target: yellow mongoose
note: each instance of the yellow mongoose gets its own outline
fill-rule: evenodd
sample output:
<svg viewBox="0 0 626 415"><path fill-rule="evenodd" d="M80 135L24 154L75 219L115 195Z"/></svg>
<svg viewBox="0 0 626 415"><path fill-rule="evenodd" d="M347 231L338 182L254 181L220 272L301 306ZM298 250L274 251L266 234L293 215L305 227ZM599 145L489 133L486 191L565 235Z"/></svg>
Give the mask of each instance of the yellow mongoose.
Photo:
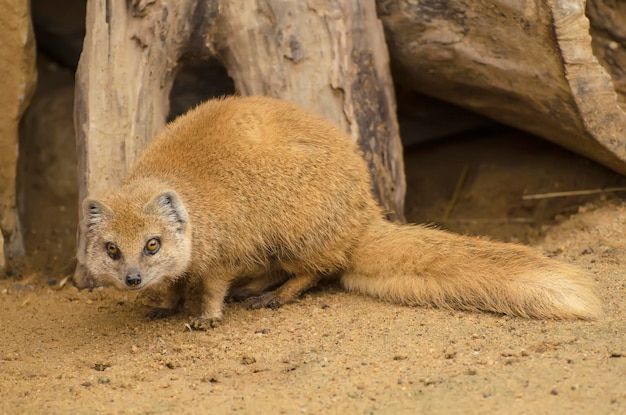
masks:
<svg viewBox="0 0 626 415"><path fill-rule="evenodd" d="M461 236L419 225L399 225L387 222L372 196L368 169L356 144L339 128L294 105L267 97L227 98L208 101L175 120L149 145L120 186L88 199L83 202L84 227L87 243L86 266L95 277L108 278L123 287L135 290L160 284L167 288L167 304L151 313L155 317L166 316L181 310L186 281L202 286L202 313L193 322L194 329L210 328L221 320L226 296L256 295L252 307L279 307L326 277L338 276L347 289L410 305L427 305L470 310L483 310L525 317L594 319L602 310L589 279L580 270L547 258L529 247Z"/></svg>

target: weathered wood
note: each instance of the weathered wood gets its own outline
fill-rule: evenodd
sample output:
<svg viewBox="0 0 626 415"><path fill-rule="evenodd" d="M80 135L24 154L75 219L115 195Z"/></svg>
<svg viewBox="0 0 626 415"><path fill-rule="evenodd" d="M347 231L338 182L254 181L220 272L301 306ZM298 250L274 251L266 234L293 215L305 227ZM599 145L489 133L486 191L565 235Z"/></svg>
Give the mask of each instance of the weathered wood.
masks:
<svg viewBox="0 0 626 415"><path fill-rule="evenodd" d="M622 109L626 108L626 45L624 41L626 37L626 2L615 0L588 0L585 12L590 22L590 30L593 53L600 63L608 72L611 77L613 85L617 93L617 98Z"/></svg>
<svg viewBox="0 0 626 415"><path fill-rule="evenodd" d="M4 245L4 238L2 232L0 232L0 249L1 247L0 251L0 276L4 274L6 265L6 261Z"/></svg>
<svg viewBox="0 0 626 415"><path fill-rule="evenodd" d="M405 188L402 152L395 112L395 104L382 26L376 16L374 0L355 2L346 0L290 2L271 0L260 3L250 0L220 0L170 2L154 1L110 2L103 0L93 0L88 3L86 38L77 73L75 117L78 144L80 201L88 192L96 192L117 183L151 138L163 127L167 114L169 94L177 65L185 54L220 59L233 79L238 92L245 95L262 94L294 101L340 125L360 144L371 167L376 194L392 216L402 220ZM78 267L74 278L80 287L92 284L81 265L84 249L82 236L78 234Z"/></svg>
<svg viewBox="0 0 626 415"><path fill-rule="evenodd" d="M35 47L30 18L30 3L26 0L1 0L0 5L0 83L0 159L0 234L0 266L0 274L4 270L6 258L22 255L24 251L16 200L16 180L18 149L18 127L20 119L32 96L36 81L35 58Z"/></svg>
<svg viewBox="0 0 626 415"><path fill-rule="evenodd" d="M625 7L609 0L590 0L588 8L595 19L592 33L609 37L606 41L593 48L583 0L526 0L515 2L500 0L481 0L469 2L434 0L377 0L378 13L385 27L395 80L408 88L457 104L504 123L535 134L596 160L622 173L626 173L626 115L618 101L624 101L625 78L623 68L626 57L621 39L625 36L626 20ZM603 63L613 75L615 83L597 59L604 57ZM609 8L619 8L620 12L610 12Z"/></svg>

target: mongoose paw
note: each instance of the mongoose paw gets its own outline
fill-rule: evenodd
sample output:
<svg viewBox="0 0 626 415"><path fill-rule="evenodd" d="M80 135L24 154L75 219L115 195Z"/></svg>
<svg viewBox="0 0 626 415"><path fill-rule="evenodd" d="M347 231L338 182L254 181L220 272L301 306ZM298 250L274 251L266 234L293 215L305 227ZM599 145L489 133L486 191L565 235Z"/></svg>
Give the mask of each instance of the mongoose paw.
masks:
<svg viewBox="0 0 626 415"><path fill-rule="evenodd" d="M254 297L248 299L247 304L250 309L258 309L265 308L276 309L280 308L282 304L279 298L274 292L269 292L262 295Z"/></svg>
<svg viewBox="0 0 626 415"><path fill-rule="evenodd" d="M151 319L161 319L170 317L178 313L179 312L179 308L170 308L160 307L156 307L146 314L146 318L147 317Z"/></svg>
<svg viewBox="0 0 626 415"><path fill-rule="evenodd" d="M221 320L217 318L209 318L199 317L194 319L190 325L191 329L197 331L207 331L214 328L218 327L221 322Z"/></svg>

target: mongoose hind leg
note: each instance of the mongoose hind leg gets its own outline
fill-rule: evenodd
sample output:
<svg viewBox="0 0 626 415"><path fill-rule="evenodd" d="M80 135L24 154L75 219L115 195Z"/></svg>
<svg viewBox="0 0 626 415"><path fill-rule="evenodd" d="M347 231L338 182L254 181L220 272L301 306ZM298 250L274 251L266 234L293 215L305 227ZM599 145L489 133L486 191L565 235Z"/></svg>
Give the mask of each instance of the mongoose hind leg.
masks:
<svg viewBox="0 0 626 415"><path fill-rule="evenodd" d="M185 304L186 277L179 278L170 285L165 292L166 296L161 306L153 308L146 316L153 319L160 319L172 316L180 312Z"/></svg>
<svg viewBox="0 0 626 415"><path fill-rule="evenodd" d="M287 281L276 289L265 293L259 296L248 299L248 308L255 309L266 308L276 309L287 303L292 301L299 297L301 293L317 284L323 275L317 273L299 273L286 280Z"/></svg>
<svg viewBox="0 0 626 415"><path fill-rule="evenodd" d="M242 302L254 297L258 297L267 291L275 289L286 282L290 278L290 274L280 269L273 269L236 281L230 286L226 302Z"/></svg>

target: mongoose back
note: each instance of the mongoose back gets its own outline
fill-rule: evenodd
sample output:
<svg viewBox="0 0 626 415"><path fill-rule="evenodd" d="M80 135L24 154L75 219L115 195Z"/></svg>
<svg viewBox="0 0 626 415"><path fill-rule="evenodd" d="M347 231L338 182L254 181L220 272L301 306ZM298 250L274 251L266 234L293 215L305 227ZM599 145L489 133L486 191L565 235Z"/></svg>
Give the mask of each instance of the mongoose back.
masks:
<svg viewBox="0 0 626 415"><path fill-rule="evenodd" d="M152 312L153 317L168 316L182 309L186 283L198 284L202 290L202 310L192 323L197 330L215 326L222 318L226 296L251 296L251 307L276 307L293 300L322 278L339 277L345 288L395 302L469 310L482 310L531 318L594 319L601 313L600 302L594 294L591 281L579 269L547 258L529 247L462 236L420 225L400 225L386 221L372 194L368 168L356 144L336 126L292 104L267 97L231 97L207 101L169 124L151 143L119 186L83 201L83 229L87 240L86 267L97 278L105 278L121 287L134 290L161 285L167 294L164 304Z"/></svg>

